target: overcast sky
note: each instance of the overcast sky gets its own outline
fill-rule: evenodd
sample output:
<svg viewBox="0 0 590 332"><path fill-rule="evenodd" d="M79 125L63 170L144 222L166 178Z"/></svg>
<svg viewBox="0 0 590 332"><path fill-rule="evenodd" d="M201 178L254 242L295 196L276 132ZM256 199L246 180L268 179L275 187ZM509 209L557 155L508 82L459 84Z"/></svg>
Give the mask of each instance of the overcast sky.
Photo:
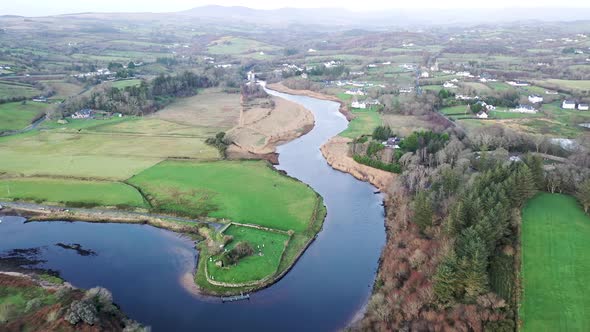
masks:
<svg viewBox="0 0 590 332"><path fill-rule="evenodd" d="M590 1L586 0L495 0L491 1L473 0L448 0L444 1L438 0L341 0L299 0L295 2L291 0L220 0L216 1L208 0L169 0L163 1L135 0L0 0L0 15L10 14L28 16L34 16L56 14L94 11L95 12L173 12L210 4L233 6L237 5L262 9L271 9L283 7L300 7L304 8L331 7L338 7L353 10L377 10L397 8L478 8L528 7L590 7Z"/></svg>

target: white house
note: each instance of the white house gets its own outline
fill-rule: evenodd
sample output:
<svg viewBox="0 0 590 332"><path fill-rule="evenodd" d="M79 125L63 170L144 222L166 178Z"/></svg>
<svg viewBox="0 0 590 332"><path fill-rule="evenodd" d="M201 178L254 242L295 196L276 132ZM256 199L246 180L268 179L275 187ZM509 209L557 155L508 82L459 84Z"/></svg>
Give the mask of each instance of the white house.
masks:
<svg viewBox="0 0 590 332"><path fill-rule="evenodd" d="M361 90L348 90L344 92L346 93L344 94L353 95L364 96L366 93Z"/></svg>
<svg viewBox="0 0 590 332"><path fill-rule="evenodd" d="M542 96L534 95L529 95L528 98L529 102L534 103L532 104L539 103L543 102L543 98Z"/></svg>
<svg viewBox="0 0 590 332"><path fill-rule="evenodd" d="M354 108L365 109L367 108L367 104L363 102L360 102L356 100L354 100L353 102L352 100L351 107Z"/></svg>
<svg viewBox="0 0 590 332"><path fill-rule="evenodd" d="M247 80L251 82L255 82L256 80L256 75L253 71L249 71L247 74Z"/></svg>
<svg viewBox="0 0 590 332"><path fill-rule="evenodd" d="M533 107L529 105L519 105L518 107L509 110L510 112L521 113L527 113L532 114L537 113L537 110Z"/></svg>
<svg viewBox="0 0 590 332"><path fill-rule="evenodd" d="M576 105L575 101L571 101L565 100L562 103L562 108L565 109L576 109Z"/></svg>
<svg viewBox="0 0 590 332"><path fill-rule="evenodd" d="M444 88L456 88L458 87L454 84L450 82L445 82L443 85Z"/></svg>
<svg viewBox="0 0 590 332"><path fill-rule="evenodd" d="M411 87L409 88L401 88L399 89L399 93L411 93L413 92L413 88Z"/></svg>
<svg viewBox="0 0 590 332"><path fill-rule="evenodd" d="M545 94L550 95L557 95L558 93L557 91L547 90L546 89Z"/></svg>
<svg viewBox="0 0 590 332"><path fill-rule="evenodd" d="M427 71L423 71L421 74L421 77L424 78L429 78L430 76L430 75Z"/></svg>
<svg viewBox="0 0 590 332"><path fill-rule="evenodd" d="M578 104L578 110L583 111L588 111L589 109L589 105L587 104Z"/></svg>
<svg viewBox="0 0 590 332"><path fill-rule="evenodd" d="M526 82L520 81L507 81L506 83L512 86L519 87L525 86L529 86L530 84Z"/></svg>
<svg viewBox="0 0 590 332"><path fill-rule="evenodd" d="M488 118L488 114L486 112L482 111L481 111L476 114L476 117L482 119L486 119Z"/></svg>
<svg viewBox="0 0 590 332"><path fill-rule="evenodd" d="M313 53L317 52L317 50L310 48L309 50L308 48L308 53Z"/></svg>
<svg viewBox="0 0 590 332"><path fill-rule="evenodd" d="M458 72L454 75L458 76L463 77L474 77L470 72L466 71L460 71L462 72Z"/></svg>

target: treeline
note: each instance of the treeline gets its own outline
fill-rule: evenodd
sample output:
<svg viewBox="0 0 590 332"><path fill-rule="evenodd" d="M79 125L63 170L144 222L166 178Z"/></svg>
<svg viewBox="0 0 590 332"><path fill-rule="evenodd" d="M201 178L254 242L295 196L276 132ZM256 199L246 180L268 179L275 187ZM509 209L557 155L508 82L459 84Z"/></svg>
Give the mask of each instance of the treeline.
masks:
<svg viewBox="0 0 590 332"><path fill-rule="evenodd" d="M143 81L137 86L131 86L121 89L106 85L93 91L89 96L81 96L70 98L60 105L60 116L66 116L85 108L114 112L131 115L139 115L153 112L163 107L168 104L177 97L185 97L197 94L199 88L204 88L212 86L208 78L189 72L185 72L176 76L164 75L160 75L150 82Z"/></svg>

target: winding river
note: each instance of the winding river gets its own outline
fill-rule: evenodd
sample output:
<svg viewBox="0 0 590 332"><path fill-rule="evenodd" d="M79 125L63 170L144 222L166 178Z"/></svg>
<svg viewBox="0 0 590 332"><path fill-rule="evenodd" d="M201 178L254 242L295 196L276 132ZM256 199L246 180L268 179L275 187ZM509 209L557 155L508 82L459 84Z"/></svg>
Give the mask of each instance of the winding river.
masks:
<svg viewBox="0 0 590 332"><path fill-rule="evenodd" d="M323 196L328 212L323 229L313 243L289 273L277 283L252 295L250 300L223 304L217 299L199 297L185 290L180 281L182 275L194 269L197 256L193 242L181 235L144 225L104 224L57 222L47 223L24 223L22 218L4 217L0 227L0 254L14 249L38 248L30 254L43 261L36 266L60 271L62 277L78 287L87 288L99 285L112 291L116 303L132 318L152 327L154 331L232 330L255 331L332 331L345 327L366 304L370 294L381 250L385 242L384 215L381 196L373 194L375 188L348 175L334 170L326 163L319 150L322 144L346 128L348 122L338 111L339 105L333 102L269 91L269 93L301 104L314 113L316 124L312 131L300 138L279 147L279 168L306 183ZM56 243L77 244L92 254L82 255L78 251L66 249Z"/></svg>

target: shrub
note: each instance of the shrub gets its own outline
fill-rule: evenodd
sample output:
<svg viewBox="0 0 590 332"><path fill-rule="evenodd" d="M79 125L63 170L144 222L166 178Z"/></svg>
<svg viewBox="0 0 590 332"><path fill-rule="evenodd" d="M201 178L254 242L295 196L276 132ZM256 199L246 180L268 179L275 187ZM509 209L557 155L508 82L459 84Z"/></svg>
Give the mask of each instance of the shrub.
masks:
<svg viewBox="0 0 590 332"><path fill-rule="evenodd" d="M400 164L396 163L388 164L371 158L367 156L354 155L353 158L356 162L375 168L398 174L402 172L402 169Z"/></svg>
<svg viewBox="0 0 590 332"><path fill-rule="evenodd" d="M222 259L224 267L225 266L233 265L237 263L241 258L252 255L255 252L251 245L247 242L238 242L233 249L224 253Z"/></svg>
<svg viewBox="0 0 590 332"><path fill-rule="evenodd" d="M98 313L96 307L87 301L73 301L70 306L64 318L67 321L71 324L74 325L81 321L90 325L94 325L98 319Z"/></svg>
<svg viewBox="0 0 590 332"><path fill-rule="evenodd" d="M41 299L37 298L36 298L29 300L26 304L25 310L26 312L30 312L38 310L42 305L42 303Z"/></svg>
<svg viewBox="0 0 590 332"><path fill-rule="evenodd" d="M375 140L384 141L393 136L393 132L389 126L379 126L374 129L374 130L372 135Z"/></svg>

